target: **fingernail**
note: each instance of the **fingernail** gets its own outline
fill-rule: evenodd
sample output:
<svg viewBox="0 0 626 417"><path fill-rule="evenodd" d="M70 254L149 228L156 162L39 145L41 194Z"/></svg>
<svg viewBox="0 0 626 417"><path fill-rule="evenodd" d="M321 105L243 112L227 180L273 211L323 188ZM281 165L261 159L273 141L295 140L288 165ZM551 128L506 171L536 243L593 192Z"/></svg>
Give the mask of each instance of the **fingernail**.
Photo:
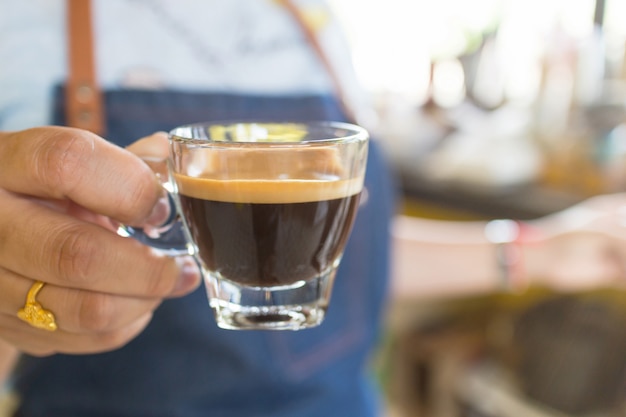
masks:
<svg viewBox="0 0 626 417"><path fill-rule="evenodd" d="M180 269L180 273L178 281L173 292L173 295L182 295L190 292L198 286L200 282L200 272L197 264L193 258L188 256L181 257L177 257L176 262Z"/></svg>
<svg viewBox="0 0 626 417"><path fill-rule="evenodd" d="M163 226L167 222L170 217L171 209L169 200L166 195L158 200L151 213L147 219L145 224L152 226Z"/></svg>

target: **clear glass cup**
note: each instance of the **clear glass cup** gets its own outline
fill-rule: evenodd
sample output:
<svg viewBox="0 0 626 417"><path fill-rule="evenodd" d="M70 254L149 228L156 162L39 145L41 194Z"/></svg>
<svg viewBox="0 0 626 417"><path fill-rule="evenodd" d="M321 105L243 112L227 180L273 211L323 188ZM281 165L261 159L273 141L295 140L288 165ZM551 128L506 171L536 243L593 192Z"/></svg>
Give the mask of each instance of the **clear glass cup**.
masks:
<svg viewBox="0 0 626 417"><path fill-rule="evenodd" d="M333 122L293 123L244 122L202 123L177 127L169 133L171 149L166 187L172 192L181 218L186 239L202 269L209 300L219 326L228 329L249 329L296 330L319 325L323 320L330 300L334 279L357 212L365 174L369 135L363 128L351 124Z"/></svg>

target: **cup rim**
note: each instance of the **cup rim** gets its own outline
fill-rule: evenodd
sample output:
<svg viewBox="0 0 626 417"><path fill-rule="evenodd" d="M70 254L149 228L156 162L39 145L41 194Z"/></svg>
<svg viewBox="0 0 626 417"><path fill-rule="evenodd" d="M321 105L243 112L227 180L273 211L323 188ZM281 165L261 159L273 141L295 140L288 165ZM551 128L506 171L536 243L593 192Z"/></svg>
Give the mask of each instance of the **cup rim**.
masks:
<svg viewBox="0 0 626 417"><path fill-rule="evenodd" d="M346 122L327 120L301 121L295 120L278 120L235 119L231 120L221 120L191 123L178 126L169 131L168 136L171 142L175 142L198 145L234 145L238 146L273 147L288 147L317 144L327 144L358 142L364 142L369 140L369 134L366 129L358 125ZM199 129L206 130L207 127L221 125L227 127L239 125L300 125L314 127L320 129L328 129L329 134L327 138L319 138L307 140L289 141L280 141L238 140L234 141L228 140L217 140L209 138L204 138L192 137L192 132L197 132ZM344 135L337 135L333 136L330 131L342 129L346 132Z"/></svg>

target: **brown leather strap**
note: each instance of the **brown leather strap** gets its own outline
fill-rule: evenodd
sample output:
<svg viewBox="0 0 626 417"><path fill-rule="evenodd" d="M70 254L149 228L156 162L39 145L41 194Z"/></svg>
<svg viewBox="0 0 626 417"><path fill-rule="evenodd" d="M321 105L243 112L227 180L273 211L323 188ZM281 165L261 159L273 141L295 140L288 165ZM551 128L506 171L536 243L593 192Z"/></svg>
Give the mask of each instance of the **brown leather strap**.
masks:
<svg viewBox="0 0 626 417"><path fill-rule="evenodd" d="M67 125L89 130L100 135L104 135L104 108L102 102L102 94L96 81L94 57L91 6L91 0L66 0L68 17L68 55L69 75L66 88L66 103ZM352 108L348 104L342 84L336 71L320 43L314 29L311 28L301 10L290 0L281 0L282 3L298 24L314 52L318 57L329 76L341 107L349 121L355 122L356 118Z"/></svg>
<svg viewBox="0 0 626 417"><path fill-rule="evenodd" d="M68 77L66 87L66 111L67 125L89 130L100 135L104 135L104 111L101 92L96 81L94 58L91 4L91 0L67 0L67 9Z"/></svg>
<svg viewBox="0 0 626 417"><path fill-rule="evenodd" d="M292 16L303 32L307 41L310 45L322 64L330 78L339 103L347 118L351 122L356 122L356 116L349 104L342 84L337 73L320 42L314 29L310 26L301 10L293 3L293 0L280 0L286 9Z"/></svg>

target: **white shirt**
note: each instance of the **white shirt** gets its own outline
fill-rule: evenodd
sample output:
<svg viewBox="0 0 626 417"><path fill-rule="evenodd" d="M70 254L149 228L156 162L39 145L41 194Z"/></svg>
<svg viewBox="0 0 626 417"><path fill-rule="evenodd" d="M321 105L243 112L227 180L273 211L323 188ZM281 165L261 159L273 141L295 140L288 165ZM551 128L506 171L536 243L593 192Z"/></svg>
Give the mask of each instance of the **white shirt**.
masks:
<svg viewBox="0 0 626 417"><path fill-rule="evenodd" d="M278 1L270 0L92 0L98 84L105 89L128 87L202 91L215 91L260 94L284 94L327 93L333 90L328 75L306 41L301 29ZM64 82L67 72L66 57L65 0L0 0L0 130L17 130L49 123L53 87ZM357 93L348 50L337 23L323 0L298 0L298 4L316 28L325 50L348 90Z"/></svg>

